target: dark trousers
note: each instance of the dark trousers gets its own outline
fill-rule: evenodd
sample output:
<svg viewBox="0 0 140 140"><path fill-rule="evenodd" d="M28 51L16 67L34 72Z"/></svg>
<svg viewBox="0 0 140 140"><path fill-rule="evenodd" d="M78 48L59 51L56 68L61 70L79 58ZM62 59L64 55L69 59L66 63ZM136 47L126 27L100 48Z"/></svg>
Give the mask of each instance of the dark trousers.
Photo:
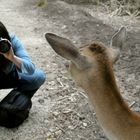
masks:
<svg viewBox="0 0 140 140"><path fill-rule="evenodd" d="M17 72L16 68L12 68L14 69L8 74L7 75L2 72L0 72L0 89L2 89L15 88L25 93L25 94L29 94L29 96L33 96L34 94L44 82L45 80L45 75L43 71L38 69L36 69L34 73L30 75L29 74L19 73Z"/></svg>

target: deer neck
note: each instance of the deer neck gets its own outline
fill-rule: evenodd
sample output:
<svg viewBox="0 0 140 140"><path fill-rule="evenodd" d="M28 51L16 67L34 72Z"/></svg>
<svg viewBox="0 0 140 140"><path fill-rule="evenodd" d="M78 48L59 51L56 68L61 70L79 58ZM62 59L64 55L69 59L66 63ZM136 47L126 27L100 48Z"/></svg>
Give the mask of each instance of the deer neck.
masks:
<svg viewBox="0 0 140 140"><path fill-rule="evenodd" d="M110 68L107 72L100 76L101 77L104 79L98 79L95 81L90 79L87 83L84 89L87 93L91 102L92 103L98 120L101 125L106 133L108 134L114 133L114 135L122 131L124 127L128 127L128 121L132 113L128 106L124 101L116 84L116 83L112 68Z"/></svg>

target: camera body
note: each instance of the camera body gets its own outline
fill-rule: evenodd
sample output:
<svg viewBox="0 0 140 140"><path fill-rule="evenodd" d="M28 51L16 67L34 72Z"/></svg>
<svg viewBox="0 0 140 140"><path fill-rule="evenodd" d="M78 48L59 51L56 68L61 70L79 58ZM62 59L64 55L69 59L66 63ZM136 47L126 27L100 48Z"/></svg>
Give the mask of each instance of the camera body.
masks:
<svg viewBox="0 0 140 140"><path fill-rule="evenodd" d="M10 41L6 39L0 38L0 51L1 53L5 53L9 51L11 47L11 45Z"/></svg>

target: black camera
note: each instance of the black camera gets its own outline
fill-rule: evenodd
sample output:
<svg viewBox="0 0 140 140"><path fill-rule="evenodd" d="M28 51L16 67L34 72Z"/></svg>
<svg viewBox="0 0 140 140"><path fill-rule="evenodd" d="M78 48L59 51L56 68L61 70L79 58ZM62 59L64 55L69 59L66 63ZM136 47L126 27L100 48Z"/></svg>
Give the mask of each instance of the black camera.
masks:
<svg viewBox="0 0 140 140"><path fill-rule="evenodd" d="M10 41L6 39L0 38L0 51L1 53L5 53L9 51L11 46L11 45Z"/></svg>

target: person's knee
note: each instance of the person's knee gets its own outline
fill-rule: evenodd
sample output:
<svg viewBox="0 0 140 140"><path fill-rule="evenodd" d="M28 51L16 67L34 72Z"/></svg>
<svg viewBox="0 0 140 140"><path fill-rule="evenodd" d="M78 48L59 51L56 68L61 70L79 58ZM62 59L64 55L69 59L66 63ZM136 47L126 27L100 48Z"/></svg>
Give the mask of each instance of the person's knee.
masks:
<svg viewBox="0 0 140 140"><path fill-rule="evenodd" d="M21 79L19 80L19 84L18 89L22 89L20 90L24 91L27 90L25 91L30 91L39 89L41 85L45 82L46 78L46 74L44 73L45 72L39 69L36 69L34 73L31 75L27 75L23 74L21 75Z"/></svg>
<svg viewBox="0 0 140 140"><path fill-rule="evenodd" d="M45 82L46 78L46 73L45 75L44 71L40 70L36 70L34 74L34 81L33 79L32 83L34 86L34 87L38 88Z"/></svg>

